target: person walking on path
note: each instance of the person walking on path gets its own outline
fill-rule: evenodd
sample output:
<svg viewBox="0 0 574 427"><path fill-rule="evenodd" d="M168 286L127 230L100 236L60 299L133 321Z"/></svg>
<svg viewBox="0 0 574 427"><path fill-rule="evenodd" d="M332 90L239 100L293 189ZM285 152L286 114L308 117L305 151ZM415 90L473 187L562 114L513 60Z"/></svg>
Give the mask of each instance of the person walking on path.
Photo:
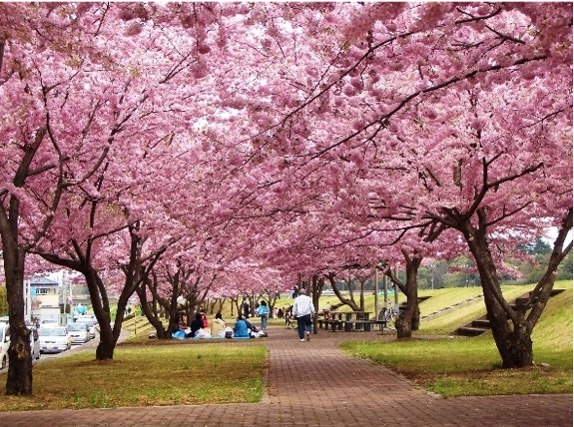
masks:
<svg viewBox="0 0 574 427"><path fill-rule="evenodd" d="M307 297L305 289L301 289L299 292L299 296L295 299L293 307L293 315L297 320L298 330L298 334L301 341L310 340L310 338L312 323L311 319L315 312L315 308L311 299L308 295Z"/></svg>
<svg viewBox="0 0 574 427"><path fill-rule="evenodd" d="M257 309L256 314L261 320L261 329L262 331L266 331L267 327L267 320L269 316L270 310L265 301L262 301Z"/></svg>

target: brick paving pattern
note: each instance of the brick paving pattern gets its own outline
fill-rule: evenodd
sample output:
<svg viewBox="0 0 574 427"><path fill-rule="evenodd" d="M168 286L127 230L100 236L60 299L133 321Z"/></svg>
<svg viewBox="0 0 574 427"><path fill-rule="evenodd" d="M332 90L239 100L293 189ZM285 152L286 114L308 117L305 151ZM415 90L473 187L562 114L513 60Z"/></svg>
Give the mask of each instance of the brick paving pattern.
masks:
<svg viewBox="0 0 574 427"><path fill-rule="evenodd" d="M292 427L339 426L373 427L384 426L466 426L488 427L573 426L572 395L550 395L467 397L443 399L416 388L399 375L379 365L347 355L336 346L342 341L349 339L392 339L377 332L340 332L321 331L308 342L300 342L295 331L278 328L269 328L270 337L260 340L251 340L248 344L264 344L270 349L264 396L260 403L120 408L110 409L43 411L0 413L0 427L31 426L57 427L62 426L123 426L127 427L162 426L288 426Z"/></svg>

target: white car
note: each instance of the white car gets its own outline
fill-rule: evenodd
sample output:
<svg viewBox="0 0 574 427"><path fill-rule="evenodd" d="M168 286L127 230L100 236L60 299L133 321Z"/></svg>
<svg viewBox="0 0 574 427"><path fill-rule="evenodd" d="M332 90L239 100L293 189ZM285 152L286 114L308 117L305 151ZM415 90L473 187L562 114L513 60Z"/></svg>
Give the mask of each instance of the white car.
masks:
<svg viewBox="0 0 574 427"><path fill-rule="evenodd" d="M36 360L40 359L41 349L40 337L38 332L38 328L32 327L29 329L31 330L30 337L30 341L32 360Z"/></svg>
<svg viewBox="0 0 574 427"><path fill-rule="evenodd" d="M6 369L8 362L8 351L10 344L10 331L9 326L7 322L2 321L0 324L0 369Z"/></svg>
<svg viewBox="0 0 574 427"><path fill-rule="evenodd" d="M70 323L67 327L73 344L82 344L88 342L90 339L90 333L88 325L85 323Z"/></svg>
<svg viewBox="0 0 574 427"><path fill-rule="evenodd" d="M41 353L58 353L67 350L71 348L71 338L66 327L62 326L42 326L39 330L41 349Z"/></svg>
<svg viewBox="0 0 574 427"><path fill-rule="evenodd" d="M89 317L80 317L76 320L75 324L83 324L88 326L89 334L90 339L91 339L95 338L96 334L96 322Z"/></svg>

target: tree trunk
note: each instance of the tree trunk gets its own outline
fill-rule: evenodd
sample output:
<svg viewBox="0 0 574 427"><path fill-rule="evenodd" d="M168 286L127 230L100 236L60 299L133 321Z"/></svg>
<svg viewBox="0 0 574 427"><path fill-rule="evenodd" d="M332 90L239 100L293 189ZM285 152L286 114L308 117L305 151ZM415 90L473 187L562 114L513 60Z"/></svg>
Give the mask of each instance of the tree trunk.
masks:
<svg viewBox="0 0 574 427"><path fill-rule="evenodd" d="M339 300L339 301L345 305L347 305L354 311L361 311L360 307L358 306L352 298L350 299L344 297L339 290L336 285L335 279L335 275L331 273L326 276L330 283L335 294ZM348 294L351 295L351 293Z"/></svg>
<svg viewBox="0 0 574 427"><path fill-rule="evenodd" d="M11 338L11 343L8 351L9 359L9 363L6 387L6 395L32 395L32 361L29 338L30 332L26 326L23 328L14 328L10 322Z"/></svg>
<svg viewBox="0 0 574 427"><path fill-rule="evenodd" d="M311 291L312 295L311 294L313 304L315 308L316 314L320 311L319 310L319 301L322 291L324 284L324 279L316 277L318 276L313 276L312 281L312 287ZM318 330L318 316L316 315L313 317L313 331L315 335Z"/></svg>
<svg viewBox="0 0 574 427"><path fill-rule="evenodd" d="M9 197L4 195L0 204L0 235L2 243L2 253L9 311L9 321L11 332L11 343L8 351L9 359L9 365L6 386L6 395L32 395L32 359L29 338L30 331L26 328L24 306L24 282L25 258L33 243L30 240L27 244L19 242L20 213L20 201L14 192ZM33 143L23 146L23 154L12 182L16 188L24 187L32 163L46 133L46 129L40 128L36 130ZM61 192L61 187L52 192L52 207L57 206ZM44 221L41 232L37 234L38 238L49 226L51 219ZM3 41L0 45L0 66L3 59L5 44Z"/></svg>
<svg viewBox="0 0 574 427"><path fill-rule="evenodd" d="M114 353L116 345L116 341L113 336L113 333L105 332L103 335L100 331L100 341L97 347L96 352L96 360L100 361L107 360L113 360ZM111 329L112 328L106 328Z"/></svg>
<svg viewBox="0 0 574 427"><path fill-rule="evenodd" d="M465 236L476 263L480 275L487 315L496 345L502 360L502 368L519 368L531 366L533 362L532 342L530 337L531 331L524 319L524 312L514 311L503 297L498 279L496 267L491 255L488 245L485 228L474 228L468 221Z"/></svg>
<svg viewBox="0 0 574 427"><path fill-rule="evenodd" d="M174 287L174 293L169 300L158 300L159 296L154 291L151 284L145 279L140 285L136 287L136 293L138 294L143 312L147 319L156 330L157 339L172 339L172 333L175 332L175 325L178 321L177 298L175 293L176 289ZM160 318L162 313L167 314L169 322L166 330ZM152 296L152 301L147 301L146 290L146 285L149 289ZM160 313L156 310L157 305L160 305Z"/></svg>
<svg viewBox="0 0 574 427"><path fill-rule="evenodd" d="M397 334L397 339L404 339L412 337L411 320L407 316L406 311L401 310L398 314L395 319L395 326Z"/></svg>
<svg viewBox="0 0 574 427"><path fill-rule="evenodd" d="M98 319L100 334L99 333L100 340L96 352L96 360L108 360L113 359L113 355L117 339L121 331L121 321L118 327L118 320L116 317L116 322L112 330L109 301L105 287L103 282L96 271L92 268L88 266L80 270L84 275L89 292L92 305L97 321ZM116 332L117 336L113 333Z"/></svg>
<svg viewBox="0 0 574 427"><path fill-rule="evenodd" d="M418 280L417 282L418 269L423 259L421 255L417 253L411 256L405 251L402 252L405 259L406 273L406 283L403 284L393 272L390 268L384 272L389 277L392 283L396 284L405 295L407 297L406 306L400 311L395 319L395 327L397 331L397 338L412 338L412 330L418 330L420 319L420 310L418 304Z"/></svg>
<svg viewBox="0 0 574 427"><path fill-rule="evenodd" d="M521 324L514 332L505 336L504 337L506 345L502 346L497 345L503 361L502 368L518 368L532 366L533 364L533 344L531 338L531 334L525 324Z"/></svg>
<svg viewBox="0 0 574 427"><path fill-rule="evenodd" d="M24 301L24 280L25 250L19 247L13 238L9 243L2 232L4 267L5 271L8 305L10 309L9 314L9 320L11 336L10 346L8 352L9 361L6 385L6 395L32 395L32 359L29 338L30 332L25 324Z"/></svg>

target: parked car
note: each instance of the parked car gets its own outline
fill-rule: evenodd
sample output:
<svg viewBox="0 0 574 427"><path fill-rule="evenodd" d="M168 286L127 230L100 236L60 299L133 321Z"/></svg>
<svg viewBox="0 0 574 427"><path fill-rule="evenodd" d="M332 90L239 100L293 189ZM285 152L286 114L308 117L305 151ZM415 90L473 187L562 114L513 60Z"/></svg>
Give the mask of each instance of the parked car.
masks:
<svg viewBox="0 0 574 427"><path fill-rule="evenodd" d="M2 321L0 324L0 369L6 369L8 362L8 351L10 344L10 330L9 325L7 321Z"/></svg>
<svg viewBox="0 0 574 427"><path fill-rule="evenodd" d="M82 344L88 342L90 339L90 333L88 324L84 323L72 323L67 326L71 338L72 344Z"/></svg>
<svg viewBox="0 0 574 427"><path fill-rule="evenodd" d="M42 326L39 330L41 349L41 353L58 353L67 350L71 348L71 338L66 327L62 326Z"/></svg>
<svg viewBox="0 0 574 427"><path fill-rule="evenodd" d="M30 342L32 358L33 360L37 360L40 359L41 349L40 337L38 331L39 330L35 327L30 327Z"/></svg>
<svg viewBox="0 0 574 427"><path fill-rule="evenodd" d="M96 334L96 322L93 321L91 317L80 317L76 320L75 324L84 324L88 326L89 334L90 339L91 339L95 338Z"/></svg>

